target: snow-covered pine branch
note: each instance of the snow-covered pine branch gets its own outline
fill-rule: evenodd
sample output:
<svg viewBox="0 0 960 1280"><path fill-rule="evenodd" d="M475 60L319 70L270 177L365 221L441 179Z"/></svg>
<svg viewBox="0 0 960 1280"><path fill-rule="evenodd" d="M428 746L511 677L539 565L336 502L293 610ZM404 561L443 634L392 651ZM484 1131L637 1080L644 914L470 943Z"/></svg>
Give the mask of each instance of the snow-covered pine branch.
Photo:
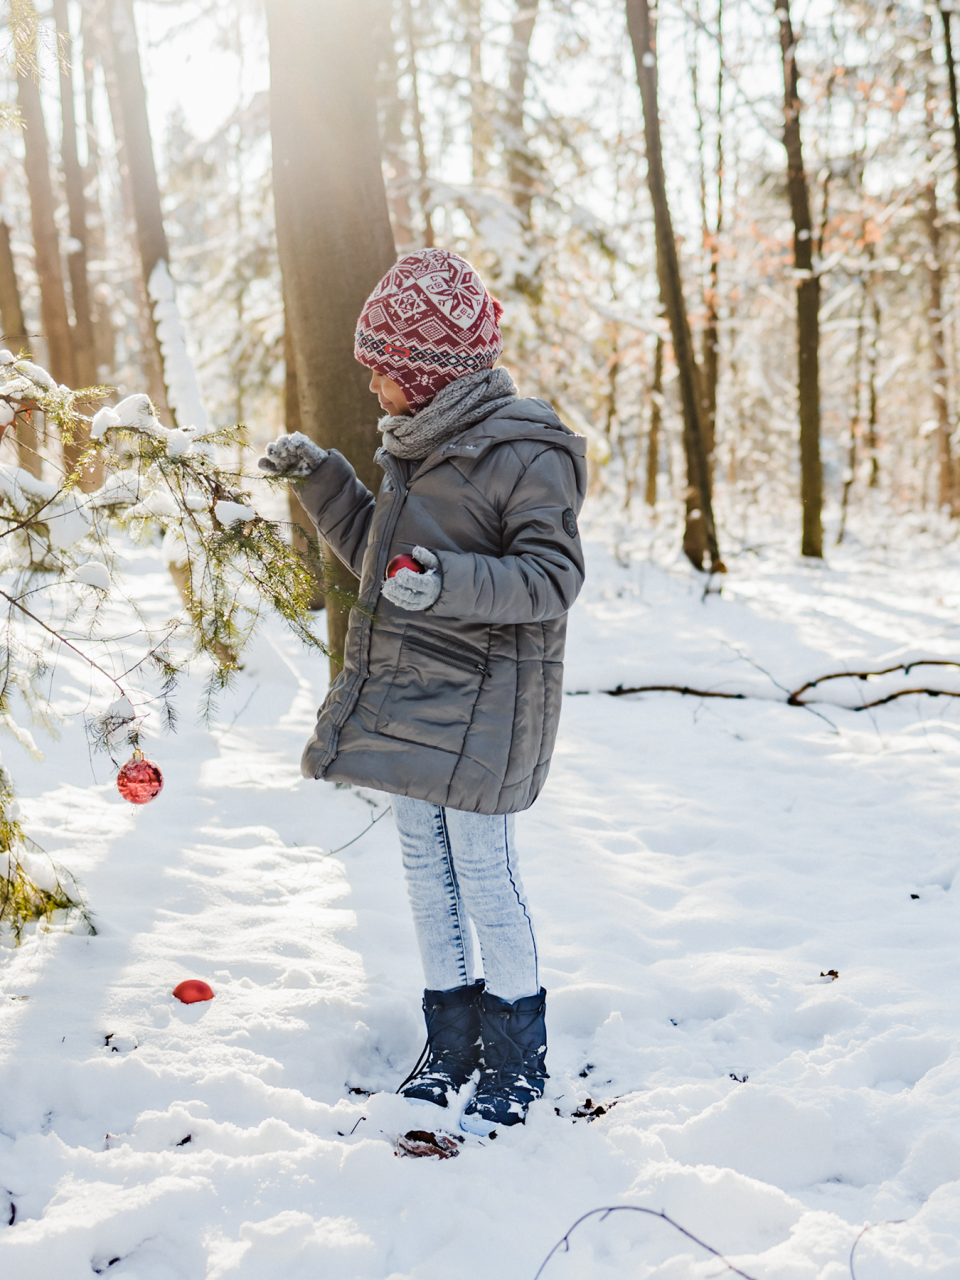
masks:
<svg viewBox="0 0 960 1280"><path fill-rule="evenodd" d="M312 627L309 606L316 588L316 572L290 544L286 526L258 515L241 473L218 464L217 447L235 443L236 428L163 427L147 395L135 394L88 417L82 410L106 398L108 388L86 388L80 393L58 384L42 367L0 351L0 436L38 410L69 440L88 425L91 442L70 473L57 484L37 479L22 467L0 463L0 725L36 750L28 721L55 732L61 717L53 714L40 691L53 668L68 666L87 686L86 731L93 748L115 754L126 746L136 747L146 728L174 727L177 679L192 660L205 659L209 671L206 706L227 686L265 609L277 611L305 645L327 652ZM49 867L27 841L18 820L13 779L0 772L0 932L19 938L26 923L72 909L89 925L76 885L65 870ZM143 634L121 645L106 633L104 604L124 595L122 580L114 570L119 540L142 542L158 538L185 608L154 631L143 621ZM103 470L103 483L94 492L83 492L78 484L84 468L95 455Z"/></svg>

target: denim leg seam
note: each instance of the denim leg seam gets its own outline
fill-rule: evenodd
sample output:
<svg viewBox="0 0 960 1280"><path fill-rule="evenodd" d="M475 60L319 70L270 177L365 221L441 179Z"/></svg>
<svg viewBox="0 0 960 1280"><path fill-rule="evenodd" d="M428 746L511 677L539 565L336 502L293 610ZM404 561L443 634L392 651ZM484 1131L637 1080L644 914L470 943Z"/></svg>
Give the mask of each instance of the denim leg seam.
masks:
<svg viewBox="0 0 960 1280"><path fill-rule="evenodd" d="M535 936L531 920L525 903L518 892L510 863L510 854L508 832L508 818L504 816L504 843L506 866L512 889L527 921L533 949L535 972L535 990L539 993L539 975L538 954Z"/></svg>
<svg viewBox="0 0 960 1280"><path fill-rule="evenodd" d="M453 859L444 806L438 806L438 821L439 829L443 842L444 852L454 896L456 924L459 937L459 968L464 986L469 983L472 975L466 975L466 951L461 910L461 897Z"/></svg>

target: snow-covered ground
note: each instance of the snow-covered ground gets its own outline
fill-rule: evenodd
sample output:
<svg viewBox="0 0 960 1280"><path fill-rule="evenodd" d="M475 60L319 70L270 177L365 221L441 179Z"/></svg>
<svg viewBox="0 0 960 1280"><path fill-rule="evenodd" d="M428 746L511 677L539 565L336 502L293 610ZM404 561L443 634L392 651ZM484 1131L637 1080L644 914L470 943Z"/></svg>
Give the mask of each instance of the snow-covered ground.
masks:
<svg viewBox="0 0 960 1280"><path fill-rule="evenodd" d="M566 699L554 767L542 799L518 821L548 995L550 1087L524 1127L466 1143L453 1161L397 1159L393 1138L425 1120L391 1094L421 1049L420 974L389 809L382 795L302 781L297 761L325 683L325 667L272 624L257 641L213 729L192 720L200 681L184 688L180 733L153 742L167 785L155 803L137 810L120 800L104 758L90 759L76 722L37 764L16 748L5 755L22 788L29 833L82 878L100 933L36 935L0 959L0 1268L4 1280L79 1280L93 1272L145 1280L533 1280L550 1249L579 1216L601 1206L633 1205L663 1211L758 1280L840 1280L860 1230L854 1265L858 1280L960 1277L960 995L958 990L960 702L912 696L871 712L785 706L785 691L822 672L960 652L960 555L915 543L894 556L847 549L818 570L773 549L734 556L722 596L707 597L680 565L658 567L624 542L615 556L592 545L590 582L572 618ZM542 1271L543 1280L718 1277L724 1265L658 1218L621 1212L587 1220ZM159 562L140 552L127 565L147 606L161 614L176 602ZM702 700L670 693L613 698L600 690L656 682L748 693L743 701ZM822 695L852 707L895 686L842 680ZM183 977L206 978L217 992L212 1003L183 1007L170 994ZM956 676L930 667L899 683L960 689ZM617 1105L591 1121L570 1116L587 1099Z"/></svg>

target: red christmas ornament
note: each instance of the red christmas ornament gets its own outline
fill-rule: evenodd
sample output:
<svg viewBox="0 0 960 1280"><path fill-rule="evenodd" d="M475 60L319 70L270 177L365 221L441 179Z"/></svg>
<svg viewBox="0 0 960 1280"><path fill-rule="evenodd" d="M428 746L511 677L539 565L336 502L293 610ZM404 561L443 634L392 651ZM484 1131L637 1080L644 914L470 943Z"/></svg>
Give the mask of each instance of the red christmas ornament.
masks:
<svg viewBox="0 0 960 1280"><path fill-rule="evenodd" d="M424 567L410 555L406 554L399 554L391 559L387 566L385 578L391 578L395 576L400 569L409 569L416 573L421 574L425 572Z"/></svg>
<svg viewBox="0 0 960 1280"><path fill-rule="evenodd" d="M154 799L163 788L163 776L158 766L145 758L142 750L136 749L131 759L119 771L117 778L117 787L122 797L132 803L139 805L145 804Z"/></svg>
<svg viewBox="0 0 960 1280"><path fill-rule="evenodd" d="M196 979L189 979L182 982L175 987L173 994L177 999L186 1004L207 1001L214 998L214 993L211 987L204 981Z"/></svg>

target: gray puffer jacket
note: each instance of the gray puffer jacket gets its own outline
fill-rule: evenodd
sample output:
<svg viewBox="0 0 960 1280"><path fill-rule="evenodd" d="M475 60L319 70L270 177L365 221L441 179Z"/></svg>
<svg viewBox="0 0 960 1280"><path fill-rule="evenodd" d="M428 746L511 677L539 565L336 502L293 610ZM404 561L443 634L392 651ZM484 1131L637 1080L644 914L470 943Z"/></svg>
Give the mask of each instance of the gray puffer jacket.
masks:
<svg viewBox="0 0 960 1280"><path fill-rule="evenodd" d="M566 615L583 585L584 564L576 521L586 487L585 439L562 425L546 401L521 398L437 448L424 461L402 461L381 448L376 456L386 473L376 499L358 480L348 461L334 450L300 488L300 499L323 537L360 580L359 608L351 610L343 667L319 713L318 724L301 760L304 776L351 782L467 811L498 815L529 808L543 785L552 753L560 710ZM393 605L379 594L388 560L419 545L434 551L440 560L443 587L436 604L423 612L409 612Z"/></svg>

